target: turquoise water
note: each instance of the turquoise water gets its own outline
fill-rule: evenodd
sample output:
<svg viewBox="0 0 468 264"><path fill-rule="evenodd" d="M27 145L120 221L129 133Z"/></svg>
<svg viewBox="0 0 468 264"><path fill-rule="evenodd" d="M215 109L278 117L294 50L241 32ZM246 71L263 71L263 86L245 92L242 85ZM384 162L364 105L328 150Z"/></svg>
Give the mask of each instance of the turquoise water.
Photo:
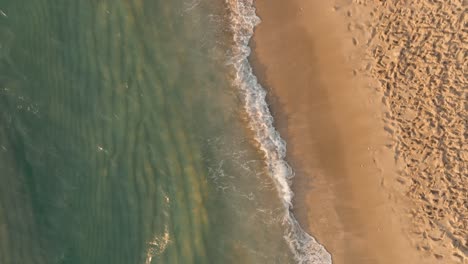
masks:
<svg viewBox="0 0 468 264"><path fill-rule="evenodd" d="M240 263L287 263L289 252L283 240L280 223L274 220L276 208L280 207L273 185L265 173L261 157L252 145L242 120L242 109L235 89L230 81L232 70L226 63L229 46L224 7L206 3L193 6L183 1L1 1L1 9L6 15L1 18L1 156L0 263Z"/></svg>
<svg viewBox="0 0 468 264"><path fill-rule="evenodd" d="M239 84L239 68L246 56L239 49L243 44L239 39L232 5L234 1L176 0L0 0L0 263L44 264L191 263L293 263L299 259L290 235L297 236L297 228L291 228L288 202L283 200L285 186L278 192L281 181L271 175L273 165L253 125L245 91ZM304 241L303 236L294 241Z"/></svg>

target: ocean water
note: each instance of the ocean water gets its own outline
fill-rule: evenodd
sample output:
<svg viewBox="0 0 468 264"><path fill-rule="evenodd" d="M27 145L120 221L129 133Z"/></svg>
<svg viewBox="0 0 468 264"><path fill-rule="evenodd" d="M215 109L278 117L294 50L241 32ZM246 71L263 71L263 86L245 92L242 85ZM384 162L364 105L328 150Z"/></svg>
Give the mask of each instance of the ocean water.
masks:
<svg viewBox="0 0 468 264"><path fill-rule="evenodd" d="M247 61L250 51L247 45L258 20L250 0L170 0L0 0L0 264L66 264L243 263L331 263L329 254L310 236L301 229L290 212L292 192L289 187L292 171L284 160L285 145L274 128L265 100L265 92L259 85Z"/></svg>

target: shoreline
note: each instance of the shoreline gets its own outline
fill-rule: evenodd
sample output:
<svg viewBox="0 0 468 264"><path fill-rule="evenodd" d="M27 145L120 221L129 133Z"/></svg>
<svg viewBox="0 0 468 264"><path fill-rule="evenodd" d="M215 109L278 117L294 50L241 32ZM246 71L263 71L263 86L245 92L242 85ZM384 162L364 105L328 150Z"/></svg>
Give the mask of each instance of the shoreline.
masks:
<svg viewBox="0 0 468 264"><path fill-rule="evenodd" d="M332 255L333 263L433 263L433 259L421 255L414 243L409 212L416 207L416 203L405 195L407 186L401 183L402 179L399 173L401 165L395 162L396 153L391 147L395 140L388 132L388 124L383 122L387 110L381 102L385 97L378 88L378 81L365 73L361 73L363 68L370 72L367 65L368 61L362 59L369 51L360 44L361 34L350 27L356 27L348 21L353 20L358 27L372 19L376 11L367 6L359 7L372 14L366 16L363 11L360 17L354 17L356 6L327 2L311 3L295 0L286 4L282 1L255 0L256 14L263 20L256 28L251 44L253 52L249 59L255 74L264 88L268 91L267 100L275 120L275 126L287 143L287 160L295 172L292 188L295 195L293 201L293 212L304 230L317 239Z"/></svg>
<svg viewBox="0 0 468 264"><path fill-rule="evenodd" d="M233 56L235 60L231 62L236 72L234 81L238 86L244 97L244 108L249 120L249 127L253 133L259 150L263 153L267 171L274 183L284 210L282 225L285 229L284 238L289 247L294 258L299 263L309 263L332 264L330 253L311 236L302 229L291 211L292 207L292 199L294 194L291 189L290 180L295 175L285 157L286 153L285 142L274 126L274 121L266 99L266 91L257 80L249 60L251 53L249 44L254 33L255 26L260 22L251 0L245 3L231 2L231 19L234 43L236 43Z"/></svg>

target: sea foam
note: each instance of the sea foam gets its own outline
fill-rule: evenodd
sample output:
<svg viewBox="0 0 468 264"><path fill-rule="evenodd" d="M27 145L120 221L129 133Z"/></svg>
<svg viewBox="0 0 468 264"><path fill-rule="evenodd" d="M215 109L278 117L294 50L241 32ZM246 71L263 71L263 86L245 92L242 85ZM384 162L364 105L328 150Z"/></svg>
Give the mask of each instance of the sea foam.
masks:
<svg viewBox="0 0 468 264"><path fill-rule="evenodd" d="M276 185L279 195L282 200L284 207L284 225L286 228L284 236L297 262L301 264L332 264L331 256L324 247L302 229L293 215L291 211L293 193L290 187L290 182L294 174L289 164L285 161L286 149L286 143L275 128L273 124L273 118L266 102L266 92L256 79L248 60L251 51L248 45L250 40L253 35L255 26L260 23L260 18L256 15L253 0L226 0L230 13L230 19L234 41L233 53L229 62L235 69L236 75L234 79L235 84L241 91L244 97L244 107L250 119L250 126L255 134L255 138L264 154L268 170Z"/></svg>

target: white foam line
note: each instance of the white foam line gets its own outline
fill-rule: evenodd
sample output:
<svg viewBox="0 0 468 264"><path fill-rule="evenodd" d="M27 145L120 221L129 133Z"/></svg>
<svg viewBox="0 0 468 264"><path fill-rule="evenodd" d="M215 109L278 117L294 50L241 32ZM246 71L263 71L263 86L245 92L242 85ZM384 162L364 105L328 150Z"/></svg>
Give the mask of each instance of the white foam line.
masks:
<svg viewBox="0 0 468 264"><path fill-rule="evenodd" d="M225 0L230 10L232 31L235 44L232 56L229 62L236 70L235 83L240 89L244 96L244 106L250 119L250 125L255 134L255 138L264 154L269 173L275 182L279 195L282 200L285 209L284 224L286 228L284 237L293 253L296 260L299 264L332 264L331 256L322 245L321 245L301 228L291 212L293 194L290 187L290 180L294 175L292 169L285 160L286 150L286 144L274 127L273 123L273 119L265 99L266 95L266 91L262 88L253 72L248 60L251 51L248 45L251 38L254 32L254 27L260 23L260 18L256 15L253 0Z"/></svg>

